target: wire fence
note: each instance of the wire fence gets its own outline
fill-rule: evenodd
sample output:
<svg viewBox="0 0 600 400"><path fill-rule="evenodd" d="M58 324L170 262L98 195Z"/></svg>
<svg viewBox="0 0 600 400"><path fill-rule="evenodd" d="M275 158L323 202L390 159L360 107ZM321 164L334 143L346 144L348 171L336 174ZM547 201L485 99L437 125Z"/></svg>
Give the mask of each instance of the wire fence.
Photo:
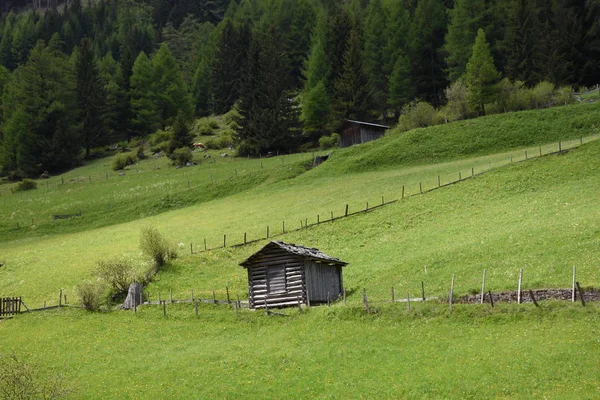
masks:
<svg viewBox="0 0 600 400"><path fill-rule="evenodd" d="M577 140L568 142L559 141L554 147L545 151L541 145L534 151L530 148L520 154L512 153L502 162L493 164L490 162L487 167L472 167L465 171L459 171L443 180L441 175L437 175L437 181L433 185L429 182L414 184L410 186L402 184L398 198L386 201L384 196L381 196L381 202L373 205L366 201L364 207L356 206L356 202L350 209L350 203L346 203L342 211L331 211L326 214L318 214L313 217L296 218L294 222L283 220L278 225L267 225L264 230L265 236L249 238L247 232L232 234L223 234L221 238L208 240L204 238L199 244L189 243L190 255L220 249L241 247L283 236L287 234L296 232L342 219L364 214L415 196L419 196L481 175L489 172L496 168L530 160L544 156L563 153L587 143L599 139L600 135L594 135L586 137L581 137ZM214 243L219 243L215 247Z"/></svg>

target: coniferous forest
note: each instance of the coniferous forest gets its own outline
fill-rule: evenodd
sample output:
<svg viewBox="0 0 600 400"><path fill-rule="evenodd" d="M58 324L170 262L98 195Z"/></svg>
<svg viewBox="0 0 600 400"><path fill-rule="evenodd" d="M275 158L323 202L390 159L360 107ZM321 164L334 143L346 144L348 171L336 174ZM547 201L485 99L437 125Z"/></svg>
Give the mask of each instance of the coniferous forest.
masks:
<svg viewBox="0 0 600 400"><path fill-rule="evenodd" d="M186 127L194 118L236 110L235 144L239 154L254 156L267 151L296 149L336 130L345 118L394 124L402 114L425 107L439 110L443 122L486 114L527 108L517 95L532 88L571 91L600 83L600 0L168 0L100 0L82 4L81 0L20 2L0 1L0 90L1 94L0 161L3 173L15 178L39 175L41 171L62 171L93 155L93 149L121 141L147 137L159 129L171 127L173 150L191 144Z"/></svg>

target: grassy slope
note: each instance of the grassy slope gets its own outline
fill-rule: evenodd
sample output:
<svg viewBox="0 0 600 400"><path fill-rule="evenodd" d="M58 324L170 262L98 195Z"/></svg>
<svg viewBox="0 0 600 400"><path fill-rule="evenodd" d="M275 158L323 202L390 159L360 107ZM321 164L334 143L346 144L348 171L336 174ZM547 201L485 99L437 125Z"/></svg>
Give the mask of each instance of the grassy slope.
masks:
<svg viewBox="0 0 600 400"><path fill-rule="evenodd" d="M104 398L143 397L250 397L345 398L349 397L464 398L474 397L549 398L582 398L594 393L600 383L595 371L598 355L597 306L585 310L569 305L547 305L539 312L531 312L531 305L498 307L492 311L478 306L458 306L450 317L443 305L414 305L409 318L401 304L395 310L384 304L392 284L398 293L417 292L423 279L429 295L445 295L451 274L456 274L457 294L478 289L481 269L488 268L488 286L493 290L515 288L519 268L525 268L525 288L569 285L571 266L576 264L582 284L598 286L598 222L597 194L600 188L600 143L592 143L564 155L547 157L512 166L421 196L417 196L376 212L285 236L283 240L311 245L350 262L345 271L345 283L352 292L348 306L314 309L306 316L267 319L260 313L244 312L237 320L233 311L203 306L199 324L189 306L172 306L165 321L158 308L147 308L138 313L88 314L75 310L24 316L0 324L5 349L28 353L48 371L64 368L70 381L80 381L77 397ZM270 221L290 207L293 211L310 209L313 214L344 199L340 193L370 196L383 184L390 195L399 195L399 181L435 176L440 165L334 177L321 177L319 169L298 178L224 199L126 224L85 232L0 244L0 251L9 261L0 274L0 291L37 292L30 296L37 303L56 291L56 285L73 285L87 273L94 259L125 251L135 251L139 226L156 225L168 236L185 240L217 228L233 229ZM225 284L243 296L246 275L237 263L261 245L180 258L149 289L154 296L173 287L176 297L188 296L190 288L205 298L214 288L222 298ZM372 304L380 310L377 316L365 317L360 310L360 288L367 287ZM468 165L458 161L442 167L455 171Z"/></svg>

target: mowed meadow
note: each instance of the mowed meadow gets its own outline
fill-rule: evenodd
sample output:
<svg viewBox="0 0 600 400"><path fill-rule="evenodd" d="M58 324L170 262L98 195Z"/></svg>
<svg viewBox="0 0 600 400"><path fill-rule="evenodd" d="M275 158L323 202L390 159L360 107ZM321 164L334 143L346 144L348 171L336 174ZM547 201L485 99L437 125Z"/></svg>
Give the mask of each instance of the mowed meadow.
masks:
<svg viewBox="0 0 600 400"><path fill-rule="evenodd" d="M287 230L299 228L302 222L342 215L347 203L351 212L391 199L407 198L377 210L276 237L281 240L318 248L349 263L343 272L348 304L309 308L299 315L296 309L282 310L282 317L244 310L237 314L228 306L201 305L197 318L191 304L168 305L166 318L159 306L141 306L137 312L88 313L76 308L22 315L0 323L3 348L29 357L46 374L62 373L74 385L73 398L466 398L477 397L518 398L586 398L598 391L598 306L544 301L538 310L532 304L456 305L451 313L446 303L451 277L455 275L455 296L479 291L482 269L486 269L488 290L516 290L519 268L524 268L524 289L570 287L574 265L583 288L600 285L599 227L600 142L596 142L598 104L589 104L501 116L505 118L545 121L537 132L532 124L503 121L494 116L466 122L385 137L379 141L335 152L322 166L309 170L312 155L289 155L262 160L221 160L178 171L163 164L157 171L150 160L139 163L141 173L71 184L81 202L110 201L115 210L93 217L88 230L85 216L54 223L14 238L4 229L0 246L0 294L21 297L30 308L57 302L60 288L76 303L74 286L91 276L96 261L124 254L139 255L139 229L153 225L179 249L179 257L161 271L146 290L154 300L172 291L175 299L189 299L192 289L196 297L224 299L226 286L232 295L247 299L247 276L238 264L266 243L202 252L204 238L210 247L221 246L225 233L230 244L265 236L267 225L272 235L280 233L285 219ZM137 218L128 216L110 196L132 193L123 207L136 205L134 194L148 198L170 195L165 189L150 189L153 183L173 181L173 199L188 199L170 206L168 212L152 213L142 200ZM3 215L27 211L27 204L49 217L60 205L60 195L52 199L52 210L43 211L44 185L34 193L21 193L1 204ZM399 297L419 297L423 281L427 296L439 297L441 301L411 305L389 303L391 286ZM70 174L101 176L110 160L99 161ZM187 186L190 174L207 175L211 170L223 180ZM493 141L485 133L502 124L515 127ZM376 313L367 316L362 306L363 287ZM559 140L563 149L578 146L567 152L524 160L527 149L528 158L558 150ZM480 174L452 185L429 191L438 186L473 174ZM422 155L423 163L404 155L401 149ZM228 185L225 191L213 189L218 185Z"/></svg>

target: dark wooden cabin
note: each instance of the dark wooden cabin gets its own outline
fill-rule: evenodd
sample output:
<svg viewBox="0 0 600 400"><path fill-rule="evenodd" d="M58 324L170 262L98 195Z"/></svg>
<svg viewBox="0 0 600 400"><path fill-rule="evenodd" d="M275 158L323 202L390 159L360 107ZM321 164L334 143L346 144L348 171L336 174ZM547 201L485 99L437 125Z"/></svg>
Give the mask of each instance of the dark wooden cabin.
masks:
<svg viewBox="0 0 600 400"><path fill-rule="evenodd" d="M358 144L365 143L369 141L377 139L383 136L388 128L388 126L352 120L346 120L340 130L340 147L344 148Z"/></svg>
<svg viewBox="0 0 600 400"><path fill-rule="evenodd" d="M302 304L325 303L329 300L334 301L343 291L342 269L347 263L327 255L316 249L271 240L267 245L244 261L240 265L247 269L249 290L249 308L264 308L266 303L269 307L277 307L298 305L298 298Z"/></svg>

